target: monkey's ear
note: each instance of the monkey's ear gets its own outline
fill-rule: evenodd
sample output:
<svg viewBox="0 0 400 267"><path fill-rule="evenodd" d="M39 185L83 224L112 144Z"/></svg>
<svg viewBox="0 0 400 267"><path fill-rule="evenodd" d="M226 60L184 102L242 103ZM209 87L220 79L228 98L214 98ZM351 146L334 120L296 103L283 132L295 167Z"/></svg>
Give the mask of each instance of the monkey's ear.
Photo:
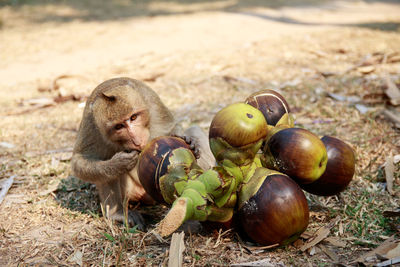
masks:
<svg viewBox="0 0 400 267"><path fill-rule="evenodd" d="M115 102L116 98L116 97L109 92L103 92L101 95L104 99L111 102Z"/></svg>

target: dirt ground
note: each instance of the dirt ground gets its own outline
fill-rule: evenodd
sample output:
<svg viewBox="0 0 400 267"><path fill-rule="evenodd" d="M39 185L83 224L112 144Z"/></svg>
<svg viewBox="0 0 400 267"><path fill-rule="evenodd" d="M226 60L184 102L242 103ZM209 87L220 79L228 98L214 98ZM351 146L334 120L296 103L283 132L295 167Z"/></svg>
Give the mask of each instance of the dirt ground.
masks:
<svg viewBox="0 0 400 267"><path fill-rule="evenodd" d="M185 127L196 124L207 131L214 114L228 104L242 101L253 92L267 88L278 90L284 95L292 109L297 125L308 129L319 135L333 135L349 143L355 150L357 157L356 173L350 186L338 196L325 198L307 194L311 212L310 223L306 234L295 244L279 248L263 248L242 239L232 230L211 229L205 224L197 233L185 233L183 258L184 266L223 266L262 260L265 266L308 266L353 265L359 262L370 265L388 258L399 258L400 192L399 158L400 144L399 102L387 95L388 88L400 89L400 1L317 1L309 0L255 1L224 0L218 1L186 0L132 1L126 0L88 1L0 0L0 185L13 176L15 181L0 206L0 266L34 265L43 266L125 266L168 265L170 238L160 239L153 230L168 208L136 206L143 213L149 226L147 233L112 224L102 216L94 186L71 177L70 159L85 99L97 84L112 77L126 76L144 81L156 91ZM336 223L322 242L303 252L299 248L319 228L327 225L334 218ZM391 257L387 249L369 257L363 256L384 242L395 248ZM394 155L394 174L391 181L384 164L388 165Z"/></svg>

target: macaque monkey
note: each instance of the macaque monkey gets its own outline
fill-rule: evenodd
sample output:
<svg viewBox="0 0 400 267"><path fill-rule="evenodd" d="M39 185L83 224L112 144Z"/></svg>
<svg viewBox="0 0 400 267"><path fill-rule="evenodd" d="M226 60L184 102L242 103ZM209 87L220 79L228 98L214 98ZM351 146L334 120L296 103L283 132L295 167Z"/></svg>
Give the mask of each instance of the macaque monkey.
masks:
<svg viewBox="0 0 400 267"><path fill-rule="evenodd" d="M172 114L153 90L140 81L128 78L114 78L106 81L97 86L87 100L72 157L72 169L74 174L81 179L95 184L98 191L103 208L106 217L121 222L125 220L124 213L127 217L127 221L131 224L136 224L143 230L144 223L140 213L127 209L127 201L138 201L148 204L153 204L154 200L147 194L140 183L137 173L137 163L139 153L151 139L164 135L181 135ZM185 140L198 155L195 142L199 138L195 132L194 137L185 138Z"/></svg>

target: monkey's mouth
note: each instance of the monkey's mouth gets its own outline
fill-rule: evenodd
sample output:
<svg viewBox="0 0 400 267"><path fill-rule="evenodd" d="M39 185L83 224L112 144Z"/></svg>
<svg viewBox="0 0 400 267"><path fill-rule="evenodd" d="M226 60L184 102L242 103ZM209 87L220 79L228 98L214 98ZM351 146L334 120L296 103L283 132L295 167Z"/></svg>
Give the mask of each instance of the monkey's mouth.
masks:
<svg viewBox="0 0 400 267"><path fill-rule="evenodd" d="M134 144L136 143L131 142L125 146L125 150L131 151L135 151L135 150L139 152L141 152L143 150L143 146L139 145Z"/></svg>
<svg viewBox="0 0 400 267"><path fill-rule="evenodd" d="M129 153L133 153L131 152L138 151L140 154L141 150L135 149L125 149L124 152Z"/></svg>

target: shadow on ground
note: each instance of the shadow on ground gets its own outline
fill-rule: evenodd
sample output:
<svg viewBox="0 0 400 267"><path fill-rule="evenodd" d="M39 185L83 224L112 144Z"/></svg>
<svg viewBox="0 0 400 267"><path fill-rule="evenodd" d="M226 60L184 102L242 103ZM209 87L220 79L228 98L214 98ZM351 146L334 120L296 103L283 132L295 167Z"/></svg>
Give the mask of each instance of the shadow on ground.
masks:
<svg viewBox="0 0 400 267"><path fill-rule="evenodd" d="M184 14L205 11L229 11L233 12L248 8L264 7L269 8L281 8L287 6L307 6L324 4L327 0L316 1L318 0L294 0L290 1L286 0L252 0L248 1L240 0L218 0L214 1L208 0L144 0L140 1L130 0L100 0L102 1L90 0L83 1L75 0L68 1L58 0L53 1L43 0L0 0L0 7L8 6L14 9L36 9L40 8L40 12L36 14L30 14L28 18L34 22L45 22L49 21L64 22L75 20L94 21L92 20L100 21L115 20L134 17ZM67 14L60 12L55 8L48 8L50 5L58 7L66 7L73 10Z"/></svg>
<svg viewBox="0 0 400 267"><path fill-rule="evenodd" d="M257 17L263 19L282 23L291 24L311 26L319 26L323 25L328 26L336 26L353 27L368 28L374 30L388 31L392 31L396 32L400 31L400 22L372 22L355 24L337 23L321 23L307 22L295 19L285 16L274 16L263 14L251 12L235 12L243 15Z"/></svg>
<svg viewBox="0 0 400 267"><path fill-rule="evenodd" d="M0 9L5 6L27 14L23 17L32 23L55 22L67 22L76 20L89 21L100 21L119 20L134 17L144 17L166 15L175 15L192 13L206 11L221 11L237 13L254 16L264 19L285 23L307 25L311 26L317 25L351 26L386 31L399 31L400 22L383 22L356 24L330 24L310 23L301 21L287 17L275 17L262 14L256 14L245 11L252 8L268 8L277 9L285 7L305 7L320 6L324 5L334 9L335 7L334 1L322 0L248 0L218 0L214 1L208 0L144 0L140 1L130 0L88 0L84 1L74 0L67 1L61 0L50 1L46 0L0 0ZM383 2L396 3L400 4L400 0L388 0L384 1L370 0L364 0L368 3L375 2Z"/></svg>
<svg viewBox="0 0 400 267"><path fill-rule="evenodd" d="M89 214L97 216L101 215L101 208L99 202L99 198L96 189L95 185L85 182L73 176L70 176L65 179L62 179L58 187L56 194L56 201L63 207L69 209L73 211L77 211L82 213Z"/></svg>
<svg viewBox="0 0 400 267"><path fill-rule="evenodd" d="M102 217L102 212L99 197L95 185L81 180L73 176L69 176L61 181L56 192L56 202L62 207L67 209L85 214L88 214L94 217ZM129 209L134 210L139 210L147 224L154 224L160 221L166 211L167 207L160 205L156 205L152 206L148 205L140 205L137 203L129 203Z"/></svg>

